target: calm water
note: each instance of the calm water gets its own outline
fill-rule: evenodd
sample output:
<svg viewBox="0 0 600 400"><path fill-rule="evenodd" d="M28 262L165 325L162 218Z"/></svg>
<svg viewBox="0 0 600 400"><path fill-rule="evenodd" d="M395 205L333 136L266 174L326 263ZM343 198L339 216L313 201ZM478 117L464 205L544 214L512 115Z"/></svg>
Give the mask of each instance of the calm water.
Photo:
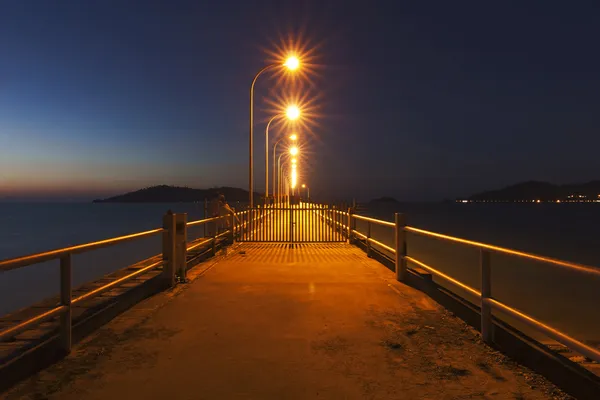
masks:
<svg viewBox="0 0 600 400"><path fill-rule="evenodd" d="M369 214L382 219L393 220L393 212L406 213L408 225L460 237L595 266L600 265L600 248L598 244L598 230L600 226L600 206L595 204L404 204L379 206L370 210ZM546 323L578 338L590 341L600 341L600 320L595 317L600 299L600 278L582 274L563 268L503 255L493 254L491 259L492 265L492 293L497 299L525 312ZM409 255L475 288L480 289L479 250L409 233L407 239ZM393 245L393 234L390 228L373 228L373 236L386 244ZM509 321L532 334L532 332L514 321ZM435 279L445 286L452 287L444 281Z"/></svg>
<svg viewBox="0 0 600 400"><path fill-rule="evenodd" d="M466 238L592 265L600 265L600 248L597 244L597 231L600 226L600 206L580 204L430 204L380 205L369 210L370 215L392 221L394 211L406 213L409 225ZM160 227L162 215L169 209L178 212L187 212L189 219L203 218L203 204L0 204L0 259L8 258ZM581 339L600 340L600 320L595 317L600 299L600 279L574 273L564 269L504 256L492 255L493 293L495 297ZM0 315L58 293L58 260L0 274ZM479 289L478 250L417 236L411 234L408 238L408 251L410 255L474 287ZM75 286L160 252L160 237L158 236L74 256L73 272ZM393 238L391 228L373 228L373 237L391 245ZM190 238L201 236L203 232L201 226L189 232Z"/></svg>

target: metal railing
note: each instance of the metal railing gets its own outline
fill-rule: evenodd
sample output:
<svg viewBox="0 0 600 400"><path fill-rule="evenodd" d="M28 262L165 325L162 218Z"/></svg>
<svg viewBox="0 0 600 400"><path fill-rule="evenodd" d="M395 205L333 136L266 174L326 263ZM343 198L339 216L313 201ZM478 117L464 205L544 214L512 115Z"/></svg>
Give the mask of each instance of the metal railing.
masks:
<svg viewBox="0 0 600 400"><path fill-rule="evenodd" d="M241 223L239 233L239 240L246 242L302 243L329 242L340 242L346 240L344 233L345 229L339 229L343 225L344 217L337 210L328 205L309 203L303 203L298 205L282 204L268 205L247 210L247 214L240 217Z"/></svg>
<svg viewBox="0 0 600 400"><path fill-rule="evenodd" d="M399 281L405 281L407 274L407 262L416 265L424 270L457 286L474 296L480 300L481 322L481 332L483 340L489 343L493 341L493 334L492 309L498 310L540 332L571 349L592 360L600 363L600 351L508 305L503 303L492 297L491 264L489 255L493 252L528 259L590 275L600 277L600 269L585 265L552 258L464 239L407 226L404 214L395 213L395 223L350 213L348 225L351 241L354 236L365 241L367 254L370 255L373 245L378 247L394 255L396 276ZM480 249L481 292L454 278L408 255L406 235L407 232L476 248ZM371 224L378 225L394 229L394 247L388 246L376 240L371 237ZM367 223L367 234L356 231L355 220L361 220Z"/></svg>
<svg viewBox="0 0 600 400"><path fill-rule="evenodd" d="M178 277L181 281L185 279L187 252L208 245L212 245L212 255L216 253L216 243L222 238L230 235L233 240L234 229L230 229L212 232L210 237L188 244L187 233L187 227L220 222L229 218L234 219L232 215L204 219L191 222L186 221L188 215L168 213L163 218L163 227L151 230L89 243L68 247L0 261L0 273L52 260L60 260L60 302L58 306L15 325L4 329L0 331L0 342L9 340L21 333L55 317L60 317L59 331L60 345L64 351L70 352L72 345L72 307L84 301L95 297L149 271L163 266L162 277L167 287L175 285ZM147 259L150 263L126 275L74 298L72 296L72 255L91 251L153 236L162 234L162 251L160 260L152 261L156 256Z"/></svg>

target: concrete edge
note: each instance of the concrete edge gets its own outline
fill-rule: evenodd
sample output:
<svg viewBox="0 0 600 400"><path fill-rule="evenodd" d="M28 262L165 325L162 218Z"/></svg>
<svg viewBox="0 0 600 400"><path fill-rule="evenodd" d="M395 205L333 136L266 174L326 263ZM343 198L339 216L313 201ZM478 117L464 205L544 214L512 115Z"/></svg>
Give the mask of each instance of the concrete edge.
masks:
<svg viewBox="0 0 600 400"><path fill-rule="evenodd" d="M494 317L493 340L492 346L520 364L525 366L545 377L559 388L578 399L584 399L597 400L600 396L600 377L578 364L572 361L504 322ZM478 306L433 281L428 277L409 269L407 285L425 293L435 301L461 319L476 330L480 331L480 310ZM371 258L377 261L393 272L395 268L395 261L381 252L371 248ZM355 245L366 252L366 245L362 241L355 241Z"/></svg>

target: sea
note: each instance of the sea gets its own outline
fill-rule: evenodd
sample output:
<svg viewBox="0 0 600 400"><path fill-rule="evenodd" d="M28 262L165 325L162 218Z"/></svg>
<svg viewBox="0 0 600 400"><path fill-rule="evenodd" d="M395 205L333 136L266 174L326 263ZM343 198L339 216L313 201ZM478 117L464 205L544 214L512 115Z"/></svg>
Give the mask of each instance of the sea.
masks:
<svg viewBox="0 0 600 400"><path fill-rule="evenodd" d="M408 225L445 234L593 266L600 265L600 248L598 241L600 226L600 204L461 203L375 203L361 207L361 213L392 222L396 212L405 213ZM189 221L204 218L204 203L148 204L84 203L0 203L0 260L114 237L161 227L162 215L169 210L187 213ZM581 340L600 344L600 319L596 317L600 300L600 277L542 263L495 253L491 255L492 275L492 293L495 298ZM59 264L57 260L0 273L0 316L59 293ZM479 249L408 233L407 246L409 255L475 288L480 289ZM160 253L160 235L73 256L73 283L75 287L140 260ZM389 245L393 244L393 229L380 226L372 226L373 237ZM187 232L190 239L203 236L203 227L196 227ZM536 333L505 316L494 314L538 337ZM440 279L435 280L468 298L467 294ZM363 231L367 228L359 221L357 228Z"/></svg>

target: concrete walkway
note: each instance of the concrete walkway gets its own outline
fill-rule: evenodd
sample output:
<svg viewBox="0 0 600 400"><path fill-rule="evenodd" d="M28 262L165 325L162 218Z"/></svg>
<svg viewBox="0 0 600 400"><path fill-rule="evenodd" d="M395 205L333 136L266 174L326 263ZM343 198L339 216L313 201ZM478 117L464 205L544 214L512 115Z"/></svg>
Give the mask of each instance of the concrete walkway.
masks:
<svg viewBox="0 0 600 400"><path fill-rule="evenodd" d="M70 356L4 394L7 399L49 398L54 399L454 399L484 398L505 399L533 399L566 398L556 388L534 373L511 362L482 343L476 333L420 292L394 281L394 274L356 249L345 244L308 245L295 249L273 244L257 245L246 244L237 247L227 256L195 269L192 283L153 297L120 316L78 345Z"/></svg>

